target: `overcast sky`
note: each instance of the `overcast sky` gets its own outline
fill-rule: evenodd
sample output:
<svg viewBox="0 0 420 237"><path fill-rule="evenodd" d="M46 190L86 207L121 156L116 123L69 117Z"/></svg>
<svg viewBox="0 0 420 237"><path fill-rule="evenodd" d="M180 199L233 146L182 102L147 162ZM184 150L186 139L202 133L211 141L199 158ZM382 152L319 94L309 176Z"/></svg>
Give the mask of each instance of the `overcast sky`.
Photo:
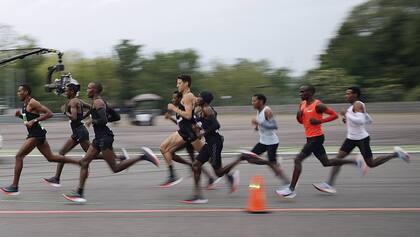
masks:
<svg viewBox="0 0 420 237"><path fill-rule="evenodd" d="M334 35L353 7L366 1L364 0L195 0L63 0L0 0L0 24L10 25L18 34L25 34L35 38L41 47L54 48L64 51L73 50L82 52L87 57L110 55L113 47L121 39L131 39L136 44L145 45L144 51L147 55L155 51L168 51L189 48L196 49L202 58L202 63L205 68L215 59L230 64L237 58L246 58L254 60L267 59L276 67L287 67L293 70L294 74L300 74L316 66L318 55L324 51L329 40Z"/></svg>

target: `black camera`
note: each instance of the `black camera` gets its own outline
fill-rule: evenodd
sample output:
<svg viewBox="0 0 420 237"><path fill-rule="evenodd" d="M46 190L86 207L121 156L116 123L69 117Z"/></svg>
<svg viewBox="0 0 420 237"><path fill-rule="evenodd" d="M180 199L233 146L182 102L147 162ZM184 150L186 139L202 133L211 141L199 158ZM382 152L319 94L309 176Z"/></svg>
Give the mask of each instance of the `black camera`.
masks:
<svg viewBox="0 0 420 237"><path fill-rule="evenodd" d="M66 87L71 84L72 85L77 89L77 94L79 93L80 89L80 85L77 80L73 79L71 73L68 73L61 75L61 77L54 80L54 82L45 85L47 91L50 92L55 91L53 92L57 95L62 95L65 91Z"/></svg>

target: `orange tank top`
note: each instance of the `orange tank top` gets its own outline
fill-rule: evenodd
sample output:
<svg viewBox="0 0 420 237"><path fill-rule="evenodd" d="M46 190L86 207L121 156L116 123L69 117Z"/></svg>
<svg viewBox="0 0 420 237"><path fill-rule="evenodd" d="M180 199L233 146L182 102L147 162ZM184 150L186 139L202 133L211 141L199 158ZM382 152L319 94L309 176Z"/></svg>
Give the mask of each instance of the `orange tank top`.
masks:
<svg viewBox="0 0 420 237"><path fill-rule="evenodd" d="M313 102L309 105L306 104L306 101L301 102L300 106L300 110L303 112L302 115L302 120L305 131L305 136L308 137L314 137L324 135L321 124L316 125L312 125L310 122L311 117L312 118L320 120L324 117L323 116L322 112L321 114L316 112L316 106L322 102L319 100L314 100L314 102Z"/></svg>

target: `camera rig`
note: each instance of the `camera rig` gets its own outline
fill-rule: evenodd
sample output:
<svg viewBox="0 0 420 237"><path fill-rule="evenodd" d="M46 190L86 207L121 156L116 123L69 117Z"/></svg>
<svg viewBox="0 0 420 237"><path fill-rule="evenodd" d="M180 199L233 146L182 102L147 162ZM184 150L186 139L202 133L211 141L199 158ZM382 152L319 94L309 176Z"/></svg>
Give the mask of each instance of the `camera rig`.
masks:
<svg viewBox="0 0 420 237"><path fill-rule="evenodd" d="M72 78L71 74L67 73L62 75L58 79L52 80L52 77L55 72L59 72L64 71L64 65L62 62L63 53L59 50L46 48L20 48L18 49L14 49L0 50L4 52L16 51L29 50L28 52L23 53L4 59L0 60L0 66L4 64L18 60L23 59L28 56L33 55L38 55L50 53L56 53L58 58L58 63L54 65L48 67L48 71L46 80L45 87L46 92L53 92L58 95L64 94L65 89L68 84L73 84L77 86L80 91L80 86L78 82Z"/></svg>

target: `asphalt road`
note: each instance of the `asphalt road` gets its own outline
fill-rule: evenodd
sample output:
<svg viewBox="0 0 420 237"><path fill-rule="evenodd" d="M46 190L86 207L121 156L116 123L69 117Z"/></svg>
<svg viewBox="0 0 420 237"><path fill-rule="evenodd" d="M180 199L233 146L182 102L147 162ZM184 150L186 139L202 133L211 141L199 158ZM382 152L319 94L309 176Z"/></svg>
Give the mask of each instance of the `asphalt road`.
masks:
<svg viewBox="0 0 420 237"><path fill-rule="evenodd" d="M236 168L242 173L238 192L229 195L224 179L219 183L216 190L206 190L204 193L210 203L192 206L179 202L191 195L192 183L189 170L185 166L176 165L177 171L185 178L183 182L169 190L155 187L167 177L165 164L158 168L142 162L118 174L112 174L103 161L93 161L86 189L87 204L77 205L68 202L60 195L77 187L79 168L71 165L66 166L62 176L62 188L53 188L43 183L42 178L51 176L56 167L35 153L26 159L20 185L21 195L17 197L0 196L0 236L129 236L242 236L372 236L417 236L420 230L420 154L413 154L411 163L407 164L397 158L375 169L370 169L363 178L354 167L344 167L338 179L336 195L327 195L319 192L312 187L312 183L324 181L329 172L329 168L323 168L315 158L308 158L303 165L303 171L298 188L298 196L292 200L280 199L273 192L281 184L266 167L242 164ZM420 122L418 114L388 115L375 115L375 125L370 127L373 146L410 145L415 146L420 144ZM142 143L157 149L161 140L176 128L168 122L160 120L156 127L132 127L124 124L114 127L116 138L115 147L126 146L134 154ZM25 132L21 125L2 125L0 131L5 139L0 157L0 186L10 185L13 171L13 154L22 142ZM251 117L239 116L221 116L227 150L253 146L258 136L248 126ZM270 214L250 214L243 211L247 204L249 179L255 175L263 175L265 182L265 193ZM280 126L279 134L282 147L300 147L304 142L302 129L293 121L293 116L280 116L278 118ZM48 138L54 150L58 150L68 135L68 124L55 122L45 124L49 132ZM327 136L327 145L339 146L345 135L345 127L338 122L326 126ZM283 155L282 165L290 177L293 167L292 155ZM224 164L232 161L236 155L224 154Z"/></svg>

